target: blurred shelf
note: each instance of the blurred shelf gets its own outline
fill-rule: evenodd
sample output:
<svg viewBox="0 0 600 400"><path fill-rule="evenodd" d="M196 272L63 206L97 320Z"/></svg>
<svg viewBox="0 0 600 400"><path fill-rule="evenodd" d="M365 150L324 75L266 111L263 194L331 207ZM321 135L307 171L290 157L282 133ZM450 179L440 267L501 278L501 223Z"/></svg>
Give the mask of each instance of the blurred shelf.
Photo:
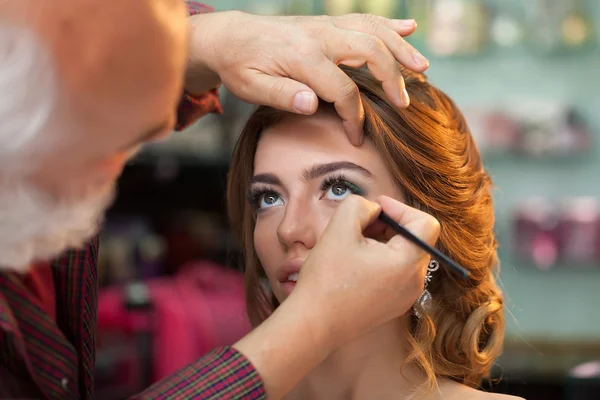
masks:
<svg viewBox="0 0 600 400"><path fill-rule="evenodd" d="M579 166L591 162L595 162L597 159L597 154L589 148L590 151L569 155L542 155L538 156L530 155L522 155L511 153L501 153L483 152L481 154L484 164L490 165L514 164L516 163L523 166L539 166L537 165L560 168L567 166Z"/></svg>
<svg viewBox="0 0 600 400"><path fill-rule="evenodd" d="M594 263L576 263L560 262L547 267L540 267L527 260L517 260L515 261L503 260L503 264L511 265L519 268L519 270L525 270L543 273L551 273L554 271L567 271L575 273L600 273L600 262Z"/></svg>
<svg viewBox="0 0 600 400"><path fill-rule="evenodd" d="M495 369L495 376L501 374L510 378L515 376L533 378L540 380L545 379L566 379L571 369L578 365L595 360L600 360L600 340L581 339L519 338L507 336L502 356L498 360Z"/></svg>
<svg viewBox="0 0 600 400"><path fill-rule="evenodd" d="M531 271L537 273L551 273L555 271L579 273L580 272L592 272L600 274L600 260L587 262L579 261L571 261L559 259L554 263L546 267L538 265L529 258L520 255L508 250L499 250L499 256L502 267L511 267L518 268L519 271Z"/></svg>

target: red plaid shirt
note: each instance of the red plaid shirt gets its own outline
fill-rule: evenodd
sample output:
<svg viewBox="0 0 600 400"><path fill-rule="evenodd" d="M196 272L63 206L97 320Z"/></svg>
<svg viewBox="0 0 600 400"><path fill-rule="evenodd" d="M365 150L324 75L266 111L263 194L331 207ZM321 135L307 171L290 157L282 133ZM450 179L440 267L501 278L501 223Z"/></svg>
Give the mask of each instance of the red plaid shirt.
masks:
<svg viewBox="0 0 600 400"><path fill-rule="evenodd" d="M97 318L97 294L98 286L97 273L98 239L94 238L83 250L68 252L50 264L56 302L55 315L51 315L40 299L40 293L31 290L32 285L16 273L0 272L0 398L94 399L94 387L95 339ZM266 397L260 377L248 360L233 348L226 347L215 350L194 364L157 383L133 398L140 399L181 399L185 398L218 399L232 398L261 399ZM178 111L177 129L181 129L207 113L221 111L216 89L196 98L184 95ZM188 0L190 13L209 12L210 8Z"/></svg>

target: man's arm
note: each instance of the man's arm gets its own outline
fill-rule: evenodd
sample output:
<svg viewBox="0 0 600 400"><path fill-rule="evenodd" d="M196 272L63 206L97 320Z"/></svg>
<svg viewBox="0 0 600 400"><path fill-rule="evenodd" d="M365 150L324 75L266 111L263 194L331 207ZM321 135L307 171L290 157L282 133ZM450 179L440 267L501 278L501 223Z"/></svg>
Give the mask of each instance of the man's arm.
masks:
<svg viewBox="0 0 600 400"><path fill-rule="evenodd" d="M306 319L307 304L304 297L290 296L273 314L270 318L233 346L216 349L197 362L174 374L158 382L132 399L159 399L163 400L181 398L222 399L265 399L268 391L270 398L278 399L283 395L323 360L334 348L325 331L314 328L321 325ZM310 318L320 319L318 315L310 315Z"/></svg>
<svg viewBox="0 0 600 400"><path fill-rule="evenodd" d="M209 113L222 113L222 109L219 100L219 94L216 88L195 97L187 92L183 95L177 111L177 120L175 128L176 131L180 131L186 128L196 121L196 120Z"/></svg>
<svg viewBox="0 0 600 400"><path fill-rule="evenodd" d="M183 130L201 117L212 112L221 114L222 110L219 100L219 93L216 87L210 88L206 91L202 90L201 92L195 91L193 86L186 84L186 91L183 95L177 111L177 122L175 128L178 131ZM190 18L195 15L210 12L214 9L197 1L187 0L186 2L190 16ZM211 79L217 86L218 82L218 76L217 79Z"/></svg>
<svg viewBox="0 0 600 400"><path fill-rule="evenodd" d="M211 399L265 399L266 395L264 387L259 374L250 362L238 351L230 347L226 347L217 349L206 355L199 361L156 383L141 393L132 397L131 400L144 399L169 399L188 398Z"/></svg>

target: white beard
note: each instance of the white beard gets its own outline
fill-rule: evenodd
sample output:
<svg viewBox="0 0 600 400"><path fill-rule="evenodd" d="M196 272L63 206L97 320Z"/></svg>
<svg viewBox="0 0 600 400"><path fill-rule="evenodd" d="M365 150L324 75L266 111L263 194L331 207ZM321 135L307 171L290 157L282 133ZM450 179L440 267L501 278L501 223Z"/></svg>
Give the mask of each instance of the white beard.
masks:
<svg viewBox="0 0 600 400"><path fill-rule="evenodd" d="M51 259L68 249L79 248L97 232L105 211L114 198L114 186L99 193L95 191L93 195L87 194L76 199L56 201L30 185L22 183L16 186L6 187L0 186L0 271L9 270L23 273L28 271L34 261Z"/></svg>
<svg viewBox="0 0 600 400"><path fill-rule="evenodd" d="M0 272L8 270L26 272L33 262L52 259L67 249L80 247L96 233L105 210L113 200L114 184L101 187L89 183L89 187L65 183L62 197L56 198L47 195L44 190L32 185L25 177L34 178L44 166L37 162L37 155L47 155L57 150L63 133L71 131L75 134L82 127L74 127L58 112L60 83L53 68L54 62L52 56L37 36L37 32L24 27L13 25L2 19L0 23ZM93 182L93 171L89 170L86 182Z"/></svg>

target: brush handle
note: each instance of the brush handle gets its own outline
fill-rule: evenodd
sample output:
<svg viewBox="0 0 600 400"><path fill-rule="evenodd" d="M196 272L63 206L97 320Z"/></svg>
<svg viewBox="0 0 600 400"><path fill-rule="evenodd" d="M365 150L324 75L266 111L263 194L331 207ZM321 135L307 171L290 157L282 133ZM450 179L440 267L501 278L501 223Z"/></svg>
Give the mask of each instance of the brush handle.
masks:
<svg viewBox="0 0 600 400"><path fill-rule="evenodd" d="M403 226L398 223L385 213L381 212L378 218L380 220L392 228L396 232L431 255L431 256L445 264L464 278L466 279L470 276L470 272L465 268L458 264L435 248L420 239Z"/></svg>

